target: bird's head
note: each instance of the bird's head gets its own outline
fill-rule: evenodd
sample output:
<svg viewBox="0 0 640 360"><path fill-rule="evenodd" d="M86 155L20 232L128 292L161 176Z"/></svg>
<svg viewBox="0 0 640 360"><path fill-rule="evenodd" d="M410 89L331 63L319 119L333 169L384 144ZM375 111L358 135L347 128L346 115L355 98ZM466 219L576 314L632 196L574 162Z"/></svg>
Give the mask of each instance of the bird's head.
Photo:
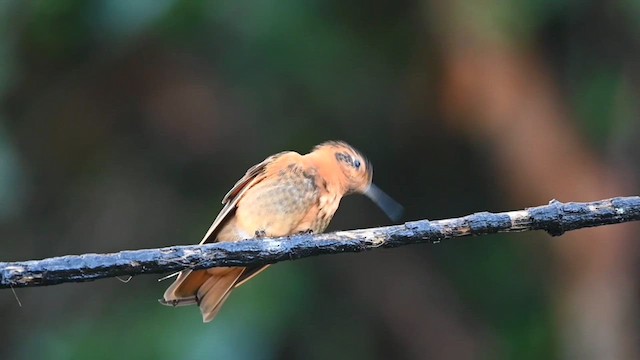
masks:
<svg viewBox="0 0 640 360"><path fill-rule="evenodd" d="M346 193L351 193L356 192L361 193L365 193L372 183L373 169L370 162L361 153L351 146L346 143L337 141L329 141L316 146L312 152L322 154L332 166L333 169L337 169L338 174L336 174L343 184L345 188Z"/></svg>
<svg viewBox="0 0 640 360"><path fill-rule="evenodd" d="M373 171L372 165L363 154L345 142L337 141L329 141L316 146L312 152L320 154L328 160L339 173L337 176L341 181L345 189L345 194L354 193L360 193L365 195L373 201L393 220L398 220L403 211L403 207L372 183Z"/></svg>

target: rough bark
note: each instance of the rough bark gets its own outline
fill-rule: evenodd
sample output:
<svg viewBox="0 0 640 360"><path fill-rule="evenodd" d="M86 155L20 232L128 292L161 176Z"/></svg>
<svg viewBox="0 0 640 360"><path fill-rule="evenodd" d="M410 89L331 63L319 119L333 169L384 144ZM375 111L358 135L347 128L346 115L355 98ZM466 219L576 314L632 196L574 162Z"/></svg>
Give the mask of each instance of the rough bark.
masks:
<svg viewBox="0 0 640 360"><path fill-rule="evenodd" d="M558 236L567 231L583 228L640 220L640 196L614 198L593 202L576 202L564 203L554 200L547 205L515 211L497 213L481 212L463 217L433 221L423 220L408 222L402 225L318 234L306 234L270 239L256 239L227 243L216 243L203 245L177 246L155 249L134 250L108 254L95 254L73 255L30 261L0 263L0 288L41 286L72 282L81 282L118 276L165 273L189 268L196 269L224 266L241 266L272 263L325 254L334 254L346 252L357 252L378 248L390 248L419 243L437 243L443 240L460 237L484 235L502 232L515 232L543 230L553 236Z"/></svg>

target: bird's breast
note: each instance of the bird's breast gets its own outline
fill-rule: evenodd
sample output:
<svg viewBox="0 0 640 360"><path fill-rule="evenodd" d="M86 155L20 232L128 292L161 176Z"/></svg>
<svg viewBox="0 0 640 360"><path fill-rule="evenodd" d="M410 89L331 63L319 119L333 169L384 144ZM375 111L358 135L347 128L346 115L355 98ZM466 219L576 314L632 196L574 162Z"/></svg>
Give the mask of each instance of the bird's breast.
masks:
<svg viewBox="0 0 640 360"><path fill-rule="evenodd" d="M294 164L290 164L272 173L263 180L259 182L246 192L238 204L236 212L236 224L241 230L252 234L264 232L265 236L283 236L292 234L297 228L300 223L310 212L317 211L319 194L320 191L316 183L316 173L311 169L305 169Z"/></svg>

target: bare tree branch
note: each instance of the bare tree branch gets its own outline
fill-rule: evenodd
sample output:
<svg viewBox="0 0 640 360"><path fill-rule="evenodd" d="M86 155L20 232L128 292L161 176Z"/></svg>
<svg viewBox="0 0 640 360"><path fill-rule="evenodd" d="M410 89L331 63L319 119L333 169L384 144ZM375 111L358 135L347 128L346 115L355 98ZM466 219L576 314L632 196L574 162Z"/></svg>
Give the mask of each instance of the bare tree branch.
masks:
<svg viewBox="0 0 640 360"><path fill-rule="evenodd" d="M553 200L547 205L516 211L497 213L482 212L459 218L432 221L424 220L409 222L402 225L319 234L307 234L271 239L257 239L226 243L216 243L203 245L177 246L155 249L123 251L117 253L73 255L21 262L0 262L0 288L41 286L72 282L81 282L118 276L165 273L182 270L186 268L199 269L220 266L241 266L273 263L318 255L365 251L376 248L389 248L425 242L435 243L456 237L484 235L502 232L518 232L536 230L544 230L554 237L575 229L640 220L640 196L614 198L593 202L577 203L563 203Z"/></svg>

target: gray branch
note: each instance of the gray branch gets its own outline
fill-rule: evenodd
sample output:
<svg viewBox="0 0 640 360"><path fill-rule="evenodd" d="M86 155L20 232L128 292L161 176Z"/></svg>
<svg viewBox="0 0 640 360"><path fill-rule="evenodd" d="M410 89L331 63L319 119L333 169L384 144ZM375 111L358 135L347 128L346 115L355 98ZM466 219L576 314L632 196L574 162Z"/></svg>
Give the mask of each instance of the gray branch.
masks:
<svg viewBox="0 0 640 360"><path fill-rule="evenodd" d="M359 252L376 248L390 248L419 243L437 243L443 240L467 236L475 236L506 232L518 232L536 230L543 230L553 236L558 236L567 231L583 228L640 220L640 197L632 196L585 203L563 203L553 200L547 205L522 210L498 213L482 212L458 218L433 221L423 220L408 222L402 225L318 234L304 234L281 238L244 240L239 242L184 246L176 246L154 249L123 251L117 253L73 255L20 262L0 262L0 288L43 286L71 282L84 282L109 277L175 272L186 268L199 269L221 266L236 266L259 265L319 255L349 252Z"/></svg>

